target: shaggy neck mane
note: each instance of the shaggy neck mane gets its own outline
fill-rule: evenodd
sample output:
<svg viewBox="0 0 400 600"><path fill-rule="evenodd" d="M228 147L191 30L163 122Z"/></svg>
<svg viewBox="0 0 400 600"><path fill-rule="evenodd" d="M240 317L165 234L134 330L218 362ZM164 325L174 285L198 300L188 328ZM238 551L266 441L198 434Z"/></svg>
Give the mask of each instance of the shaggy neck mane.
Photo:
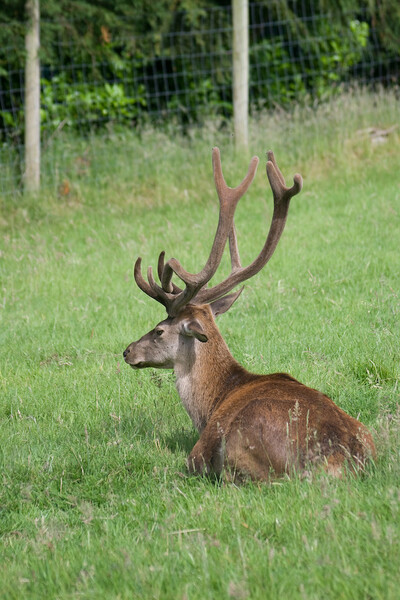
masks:
<svg viewBox="0 0 400 600"><path fill-rule="evenodd" d="M232 356L216 325L212 321L207 330L208 341L204 343L191 339L187 349L188 353L183 364L175 365L176 387L181 399L192 420L194 425L199 432L203 430L214 410L228 393L239 384L252 377Z"/></svg>

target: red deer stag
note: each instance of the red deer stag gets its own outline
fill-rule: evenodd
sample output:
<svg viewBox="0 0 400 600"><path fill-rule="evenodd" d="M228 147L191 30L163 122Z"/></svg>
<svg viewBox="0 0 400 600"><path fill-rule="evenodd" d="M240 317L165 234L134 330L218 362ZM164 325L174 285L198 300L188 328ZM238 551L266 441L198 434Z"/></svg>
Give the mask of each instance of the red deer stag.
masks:
<svg viewBox="0 0 400 600"><path fill-rule="evenodd" d="M252 158L247 174L238 187L232 189L226 185L222 172L219 149L214 147L212 156L215 184L220 204L219 222L209 257L203 269L197 274L188 273L174 257L164 262L164 251L160 254L158 265L159 285L154 278L150 266L146 282L141 272L141 257L136 260L134 275L137 284L142 291L165 306L168 317L139 340L130 344L123 353L126 363L136 369L148 367L173 369L176 377L176 386L182 402L201 436L188 457L189 472L221 474L224 469L231 476L249 476L254 479L268 480L273 473L277 475L297 470L302 471L312 463L321 464L331 475L340 476L346 463L353 469L364 466L366 459L375 456L374 444L370 433L361 423L336 406L332 400L322 393L306 386L286 373L262 375L250 373L233 358L215 323L214 317L227 311L243 290L228 294L237 285L258 273L272 256L284 228L291 198L302 190L302 177L296 173L293 186L288 188L272 153L268 153L266 169L274 200L272 223L264 246L253 262L245 267L241 266L234 223L234 214L238 201L248 189L256 173L258 157ZM211 287L206 286L217 270L228 238L231 258L231 273L225 280ZM175 273L184 284L183 290L171 280Z"/></svg>

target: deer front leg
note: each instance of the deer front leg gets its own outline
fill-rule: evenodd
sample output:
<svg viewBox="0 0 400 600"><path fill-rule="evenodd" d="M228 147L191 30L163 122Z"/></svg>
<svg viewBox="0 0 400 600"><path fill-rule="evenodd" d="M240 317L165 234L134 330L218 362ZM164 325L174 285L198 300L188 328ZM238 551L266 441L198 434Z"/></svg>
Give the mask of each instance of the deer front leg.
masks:
<svg viewBox="0 0 400 600"><path fill-rule="evenodd" d="M213 428L206 427L203 432L200 438L193 448L188 458L188 471L193 474L206 475L214 474L218 476L221 474L224 462L224 447L225 447L222 429L218 426Z"/></svg>

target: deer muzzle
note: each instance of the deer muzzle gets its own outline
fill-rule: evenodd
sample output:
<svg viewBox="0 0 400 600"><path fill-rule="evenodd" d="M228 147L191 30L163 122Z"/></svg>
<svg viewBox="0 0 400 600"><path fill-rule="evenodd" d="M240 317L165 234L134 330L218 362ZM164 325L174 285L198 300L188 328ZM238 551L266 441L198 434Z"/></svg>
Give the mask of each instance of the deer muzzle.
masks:
<svg viewBox="0 0 400 600"><path fill-rule="evenodd" d="M132 343L124 350L123 355L125 362L133 368L143 368L147 365L143 362L145 361L138 360L139 358L135 352L135 350L136 342Z"/></svg>

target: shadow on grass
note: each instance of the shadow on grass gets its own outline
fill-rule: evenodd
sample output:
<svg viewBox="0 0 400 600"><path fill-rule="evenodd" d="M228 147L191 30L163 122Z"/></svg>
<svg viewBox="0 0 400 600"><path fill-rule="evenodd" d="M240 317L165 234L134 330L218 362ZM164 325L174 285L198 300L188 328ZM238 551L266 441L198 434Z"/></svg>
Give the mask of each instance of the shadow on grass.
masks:
<svg viewBox="0 0 400 600"><path fill-rule="evenodd" d="M191 430L180 428L169 434L160 437L160 441L164 443L167 448L173 452L177 450L181 451L187 454L189 454L198 440L199 436L197 432L191 429Z"/></svg>

